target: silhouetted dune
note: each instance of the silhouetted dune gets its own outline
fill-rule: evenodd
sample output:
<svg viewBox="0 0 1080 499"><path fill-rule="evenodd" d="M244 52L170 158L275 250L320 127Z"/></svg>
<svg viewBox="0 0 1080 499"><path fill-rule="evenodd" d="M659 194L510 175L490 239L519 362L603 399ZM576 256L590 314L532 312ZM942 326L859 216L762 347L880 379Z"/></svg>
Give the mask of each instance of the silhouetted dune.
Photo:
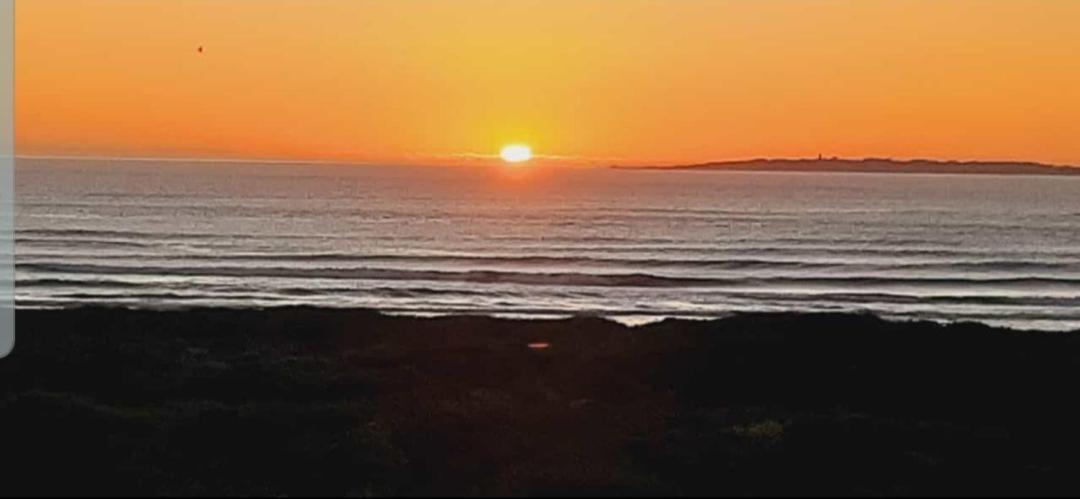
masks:
<svg viewBox="0 0 1080 499"><path fill-rule="evenodd" d="M480 317L400 318L363 310L314 309L146 311L89 308L60 311L19 311L16 353L0 362L0 436L5 472L0 494L329 494L333 495L502 494L972 494L1078 494L1080 427L1073 386L1080 363L1080 335L1010 331L972 324L895 323L864 315L752 314L711 321L666 321L634 329L594 317L547 321L504 320ZM546 349L529 348L529 343L549 343Z"/></svg>

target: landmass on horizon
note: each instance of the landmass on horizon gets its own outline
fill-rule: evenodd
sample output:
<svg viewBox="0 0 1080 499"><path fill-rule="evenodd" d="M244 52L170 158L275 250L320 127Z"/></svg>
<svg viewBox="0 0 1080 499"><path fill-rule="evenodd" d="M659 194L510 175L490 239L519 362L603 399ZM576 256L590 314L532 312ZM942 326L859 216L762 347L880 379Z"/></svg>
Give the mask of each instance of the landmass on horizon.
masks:
<svg viewBox="0 0 1080 499"><path fill-rule="evenodd" d="M820 156L816 158L761 158L742 160L719 161L684 165L658 166L634 166L612 165L613 169L659 170L757 171L794 172L845 172L870 173L996 174L1025 175L1080 175L1080 167L1019 161L965 161L920 159L902 160L887 158L872 158L856 159Z"/></svg>

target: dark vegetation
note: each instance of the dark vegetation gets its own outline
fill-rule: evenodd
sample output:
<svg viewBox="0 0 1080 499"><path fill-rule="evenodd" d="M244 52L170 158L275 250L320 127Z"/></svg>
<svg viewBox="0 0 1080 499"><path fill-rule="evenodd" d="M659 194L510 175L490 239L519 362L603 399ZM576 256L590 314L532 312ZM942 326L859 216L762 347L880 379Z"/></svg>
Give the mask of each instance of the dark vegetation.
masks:
<svg viewBox="0 0 1080 499"><path fill-rule="evenodd" d="M1013 332L981 326L886 322L866 315L746 315L709 322L669 321L635 329L591 318L530 322L471 317L428 319L393 318L367 311L307 309L249 310L133 311L94 308L63 311L19 311L17 350L0 364L0 494L361 495L491 494L864 495L1080 494L1080 420L1076 386L1080 365L1080 335ZM529 342L551 342L548 350L530 350Z"/></svg>

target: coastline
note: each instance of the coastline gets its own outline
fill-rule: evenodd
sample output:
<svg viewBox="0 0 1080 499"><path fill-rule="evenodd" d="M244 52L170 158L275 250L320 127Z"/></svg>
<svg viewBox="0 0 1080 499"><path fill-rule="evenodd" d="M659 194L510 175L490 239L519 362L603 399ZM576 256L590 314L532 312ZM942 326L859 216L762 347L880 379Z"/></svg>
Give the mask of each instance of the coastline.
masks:
<svg viewBox="0 0 1080 499"><path fill-rule="evenodd" d="M1061 176L1080 175L1080 166L1042 163L1027 161L969 161L928 159L854 158L818 158L759 158L740 160L717 161L693 164L624 166L614 165L609 167L618 170L745 172L828 173L926 174L981 175L1038 175Z"/></svg>
<svg viewBox="0 0 1080 499"><path fill-rule="evenodd" d="M967 323L889 322L869 315L760 313L703 321L670 320L633 327L598 318L520 320L470 316L415 318L385 315L372 310L323 308L146 310L88 307L71 309L16 311L20 341L11 357L0 362L0 434L6 461L15 464L0 493L64 493L417 495L586 494L768 495L773 494L1075 494L1080 408L1073 402L1071 380L1080 365L1080 333L1017 331ZM30 471L44 467L65 480L44 480Z"/></svg>

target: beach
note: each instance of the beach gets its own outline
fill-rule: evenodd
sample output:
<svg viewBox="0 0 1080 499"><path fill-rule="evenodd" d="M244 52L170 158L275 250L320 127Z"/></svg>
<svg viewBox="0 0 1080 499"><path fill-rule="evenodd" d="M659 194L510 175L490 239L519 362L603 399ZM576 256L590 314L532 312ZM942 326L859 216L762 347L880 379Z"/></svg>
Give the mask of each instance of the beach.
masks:
<svg viewBox="0 0 1080 499"><path fill-rule="evenodd" d="M707 321L671 320L635 327L597 318L514 320L475 316L395 317L368 310L291 307L263 309L200 308L166 311L84 307L61 310L18 310L18 341L13 356L0 362L0 438L5 470L0 494L307 495L554 495L575 494L776 495L1076 494L1080 429L1073 385L1080 359L1080 334L1006 330L970 323L890 322L865 314L743 314Z"/></svg>

